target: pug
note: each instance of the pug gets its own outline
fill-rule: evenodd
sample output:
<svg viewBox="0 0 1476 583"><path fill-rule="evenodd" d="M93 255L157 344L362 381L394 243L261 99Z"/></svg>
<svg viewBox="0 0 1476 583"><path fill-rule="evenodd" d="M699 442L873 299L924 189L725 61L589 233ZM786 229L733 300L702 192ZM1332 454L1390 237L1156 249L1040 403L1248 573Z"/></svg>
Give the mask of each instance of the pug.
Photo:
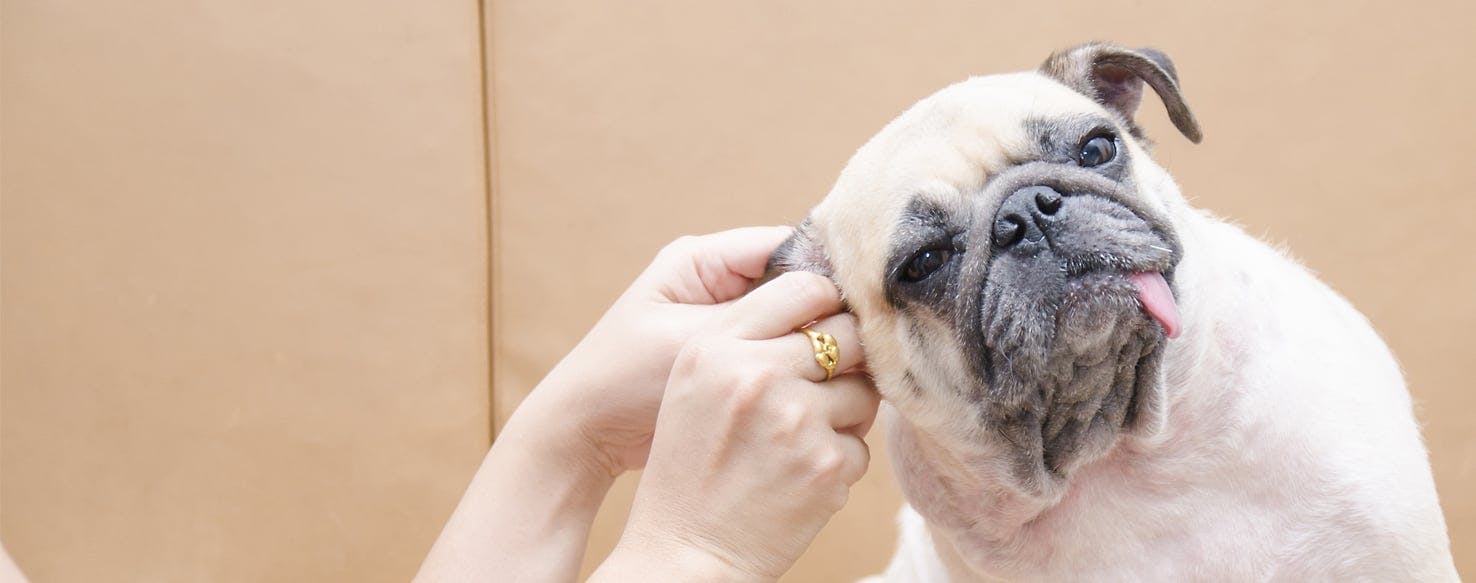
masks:
<svg viewBox="0 0 1476 583"><path fill-rule="evenodd" d="M771 259L771 273L803 269L832 277L857 317L870 371L885 401L886 435L904 497L898 551L884 577L896 581L1457 580L1440 505L1408 392L1391 353L1357 309L1287 256L1187 202L1134 121L1146 84L1160 97L1176 130L1197 144L1202 130L1185 101L1174 66L1162 52L1095 42L1054 53L1035 71L970 78L927 97L894 119L852 157L832 189Z"/></svg>

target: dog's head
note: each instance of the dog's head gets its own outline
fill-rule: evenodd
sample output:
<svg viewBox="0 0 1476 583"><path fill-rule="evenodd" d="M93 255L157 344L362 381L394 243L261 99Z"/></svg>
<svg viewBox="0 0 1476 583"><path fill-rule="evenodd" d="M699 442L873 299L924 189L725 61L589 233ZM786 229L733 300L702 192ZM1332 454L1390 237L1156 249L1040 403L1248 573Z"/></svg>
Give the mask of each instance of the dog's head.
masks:
<svg viewBox="0 0 1476 583"><path fill-rule="evenodd" d="M1151 160L1134 117L1147 84L1162 98L1177 129L1197 143L1200 129L1183 100L1173 66L1161 52L1090 43L1051 56L1037 71L975 78L948 87L911 107L855 153L832 191L774 256L771 271L811 270L832 276L861 323L870 368L884 397L913 425L955 445L998 451L1020 491L1042 493L1109 448L1120 435L1152 431L1162 419L1164 400L1159 362L1163 347L1179 326L1172 284L1181 249L1169 209L1182 201L1171 178Z"/></svg>

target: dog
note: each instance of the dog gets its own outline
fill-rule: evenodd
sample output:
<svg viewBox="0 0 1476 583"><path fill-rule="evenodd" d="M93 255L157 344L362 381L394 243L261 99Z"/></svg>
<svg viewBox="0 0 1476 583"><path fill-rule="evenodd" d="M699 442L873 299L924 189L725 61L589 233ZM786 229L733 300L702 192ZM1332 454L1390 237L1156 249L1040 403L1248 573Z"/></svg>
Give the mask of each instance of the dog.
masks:
<svg viewBox="0 0 1476 583"><path fill-rule="evenodd" d="M833 278L858 321L870 371L883 398L888 444L905 499L898 550L884 576L892 581L1458 580L1427 456L1399 368L1389 350L1355 308L1291 259L1187 202L1168 173L1151 159L1149 143L1134 118L1147 85L1160 97L1176 129L1196 144L1202 136L1169 57L1155 50L1091 43L1054 53L1035 71L977 77L950 86L913 105L857 151L828 194L771 257L770 273L807 269Z"/></svg>

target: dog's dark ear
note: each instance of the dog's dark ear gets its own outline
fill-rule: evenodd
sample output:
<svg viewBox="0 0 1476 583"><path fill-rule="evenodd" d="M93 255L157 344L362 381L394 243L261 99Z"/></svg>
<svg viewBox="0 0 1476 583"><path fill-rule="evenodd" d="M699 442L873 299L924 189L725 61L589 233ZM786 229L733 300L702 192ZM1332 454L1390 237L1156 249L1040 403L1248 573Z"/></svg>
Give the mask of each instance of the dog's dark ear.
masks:
<svg viewBox="0 0 1476 583"><path fill-rule="evenodd" d="M770 257L765 273L759 282L766 282L785 272L796 271L808 271L831 277L832 273L831 265L823 247L816 235L811 219L807 218L797 226L793 235L782 243Z"/></svg>
<svg viewBox="0 0 1476 583"><path fill-rule="evenodd" d="M1183 98L1174 66L1166 54L1153 49L1131 49L1107 43L1089 43L1052 54L1039 68L1040 72L1092 98L1120 114L1130 123L1134 134L1142 135L1133 120L1142 99L1144 82L1152 87L1165 104L1170 118L1177 129L1192 142L1199 143L1202 138L1200 127Z"/></svg>

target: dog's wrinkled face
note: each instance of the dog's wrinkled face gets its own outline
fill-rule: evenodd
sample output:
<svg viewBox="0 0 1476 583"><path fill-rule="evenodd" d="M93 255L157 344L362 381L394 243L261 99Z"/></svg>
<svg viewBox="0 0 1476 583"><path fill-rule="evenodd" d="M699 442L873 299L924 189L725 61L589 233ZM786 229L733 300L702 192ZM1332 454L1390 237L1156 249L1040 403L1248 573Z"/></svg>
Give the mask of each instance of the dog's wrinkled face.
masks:
<svg viewBox="0 0 1476 583"><path fill-rule="evenodd" d="M1166 338L1177 333L1178 317L1170 286L1181 249L1168 213L1178 194L1171 180L1149 157L1131 117L1140 100L1144 80L1162 95L1177 126L1196 141L1199 131L1179 96L1172 68L1160 54L1088 44L1054 56L1037 72L974 78L945 89L915 105L858 151L832 191L773 259L776 270L804 269L828 273L836 280L861 323L870 369L884 395L910 423L950 445L994 452L1021 491L1038 492L1051 488L1077 467L1106 451L1120 434L1149 430L1159 422L1163 401L1159 361Z"/></svg>

